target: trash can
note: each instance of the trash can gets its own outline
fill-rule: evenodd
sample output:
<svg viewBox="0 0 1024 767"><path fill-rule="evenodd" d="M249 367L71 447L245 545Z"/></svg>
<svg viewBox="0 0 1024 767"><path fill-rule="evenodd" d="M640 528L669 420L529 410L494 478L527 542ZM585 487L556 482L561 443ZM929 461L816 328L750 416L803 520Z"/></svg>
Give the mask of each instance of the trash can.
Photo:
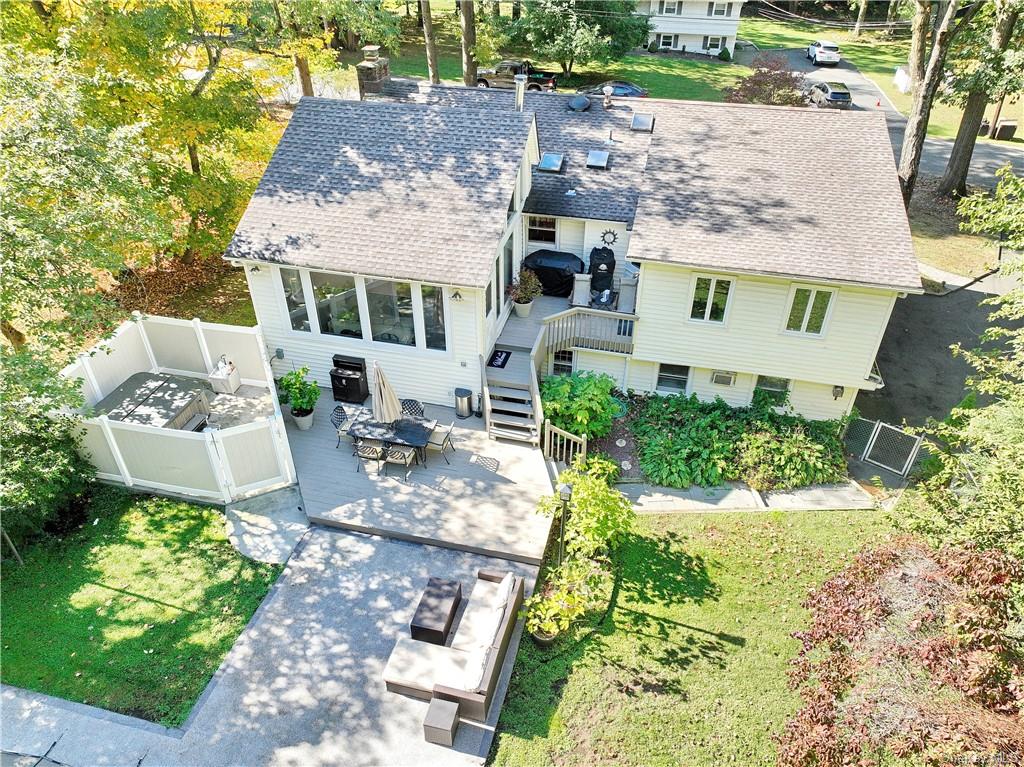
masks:
<svg viewBox="0 0 1024 767"><path fill-rule="evenodd" d="M464 419L468 418L473 414L472 401L473 394L471 390L463 388L458 388L454 389L456 417L460 419Z"/></svg>

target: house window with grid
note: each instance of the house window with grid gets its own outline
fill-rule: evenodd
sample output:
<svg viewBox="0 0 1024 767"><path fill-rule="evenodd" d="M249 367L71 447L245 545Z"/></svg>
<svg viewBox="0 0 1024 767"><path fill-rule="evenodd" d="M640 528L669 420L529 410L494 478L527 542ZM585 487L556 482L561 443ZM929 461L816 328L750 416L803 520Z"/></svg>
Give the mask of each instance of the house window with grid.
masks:
<svg viewBox="0 0 1024 767"><path fill-rule="evenodd" d="M554 351L552 363L552 375L571 375L574 371L574 352L571 350Z"/></svg>
<svg viewBox="0 0 1024 767"><path fill-rule="evenodd" d="M689 366L685 366L666 364L659 364L656 388L658 392L670 394L685 394L686 392L690 370Z"/></svg>
<svg viewBox="0 0 1024 767"><path fill-rule="evenodd" d="M557 224L556 219L547 217L530 216L528 219L528 240L537 242L556 243Z"/></svg>
<svg viewBox="0 0 1024 767"><path fill-rule="evenodd" d="M730 17L732 14L732 3L720 2L708 2L707 9L707 16L712 17Z"/></svg>
<svg viewBox="0 0 1024 767"><path fill-rule="evenodd" d="M832 301L833 291L828 289L796 288L793 292L786 327L788 332L816 335L822 335Z"/></svg>
<svg viewBox="0 0 1024 767"><path fill-rule="evenodd" d="M658 47L661 48L665 48L674 49L676 46L676 36L671 34L659 34Z"/></svg>
<svg viewBox="0 0 1024 767"><path fill-rule="evenodd" d="M659 15L677 15L680 13L682 4L681 0L662 0L659 4Z"/></svg>
<svg viewBox="0 0 1024 767"><path fill-rule="evenodd" d="M755 388L755 392L759 391L764 393L768 400L777 406L784 405L788 398L791 380L783 378L758 375L757 382Z"/></svg>
<svg viewBox="0 0 1024 767"><path fill-rule="evenodd" d="M710 53L719 51L723 46L724 38L720 36L704 36L703 43L704 50Z"/></svg>
<svg viewBox="0 0 1024 767"><path fill-rule="evenodd" d="M725 318L731 292L732 280L712 277L697 277L690 312L690 320L718 323L723 323Z"/></svg>

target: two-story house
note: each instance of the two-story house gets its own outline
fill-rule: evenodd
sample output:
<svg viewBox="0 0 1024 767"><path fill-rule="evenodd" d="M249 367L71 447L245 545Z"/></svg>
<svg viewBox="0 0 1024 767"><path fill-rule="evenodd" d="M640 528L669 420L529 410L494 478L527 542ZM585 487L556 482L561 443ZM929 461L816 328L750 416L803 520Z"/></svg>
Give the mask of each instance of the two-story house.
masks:
<svg viewBox="0 0 1024 767"><path fill-rule="evenodd" d="M326 387L334 353L379 362L400 396L451 406L457 386L478 392L492 435L537 440L541 429L538 376L584 368L609 373L623 389L719 397L734 405L748 405L756 388L771 391L809 418L833 418L849 413L858 391L882 386L873 361L896 299L922 290L883 117L874 113L653 100L617 101L606 110L598 97L582 112L561 94L509 92L394 82L375 100L360 102L305 98L299 105L237 230L227 256L243 267L275 371L305 366ZM506 292L525 258L541 250L577 265L571 294L543 296L526 319L514 315ZM611 254L614 288L604 295L590 290L591 253Z"/></svg>
<svg viewBox="0 0 1024 767"><path fill-rule="evenodd" d="M649 43L654 42L659 49L694 52L716 55L725 48L733 55L743 0L732 2L703 2L699 0L640 0L637 5L637 13L650 16L651 28Z"/></svg>

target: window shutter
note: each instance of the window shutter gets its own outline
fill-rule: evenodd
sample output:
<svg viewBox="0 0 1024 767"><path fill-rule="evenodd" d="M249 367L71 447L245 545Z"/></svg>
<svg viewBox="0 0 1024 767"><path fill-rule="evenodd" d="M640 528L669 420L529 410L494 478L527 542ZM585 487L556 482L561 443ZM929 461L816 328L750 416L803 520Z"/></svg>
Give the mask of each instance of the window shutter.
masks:
<svg viewBox="0 0 1024 767"><path fill-rule="evenodd" d="M660 16L664 14L664 10L665 4L664 0L660 0L659 4L659 8L658 12Z"/></svg>
<svg viewBox="0 0 1024 767"><path fill-rule="evenodd" d="M710 2L708 3L707 12L707 16L713 16L714 8L714 2Z"/></svg>
<svg viewBox="0 0 1024 767"><path fill-rule="evenodd" d="M733 16L732 15L732 11L733 3L729 2L731 3L727 3L726 15L729 17Z"/></svg>
<svg viewBox="0 0 1024 767"><path fill-rule="evenodd" d="M702 47L705 51L709 49L709 36L704 36L703 39L703 43Z"/></svg>

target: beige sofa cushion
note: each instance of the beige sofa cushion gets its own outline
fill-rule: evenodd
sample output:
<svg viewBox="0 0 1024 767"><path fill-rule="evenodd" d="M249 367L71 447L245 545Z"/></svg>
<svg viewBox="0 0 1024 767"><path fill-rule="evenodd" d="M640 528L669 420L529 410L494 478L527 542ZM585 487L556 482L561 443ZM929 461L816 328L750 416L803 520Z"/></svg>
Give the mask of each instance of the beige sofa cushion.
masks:
<svg viewBox="0 0 1024 767"><path fill-rule="evenodd" d="M449 647L415 640L407 636L400 636L383 672L384 681L425 691L432 691L437 684L466 690L467 668L471 660L470 653ZM480 672L476 671L477 681Z"/></svg>

